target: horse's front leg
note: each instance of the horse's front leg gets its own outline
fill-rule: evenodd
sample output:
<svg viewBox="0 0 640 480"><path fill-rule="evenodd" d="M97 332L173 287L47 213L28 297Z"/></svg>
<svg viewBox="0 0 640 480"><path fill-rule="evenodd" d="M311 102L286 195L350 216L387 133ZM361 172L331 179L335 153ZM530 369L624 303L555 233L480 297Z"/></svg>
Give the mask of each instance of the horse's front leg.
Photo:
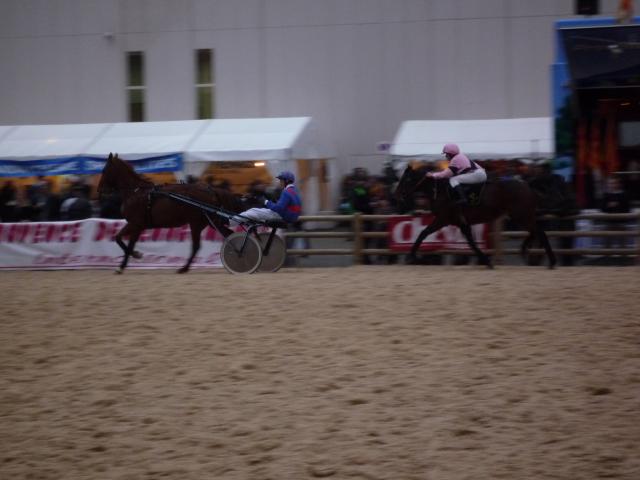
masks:
<svg viewBox="0 0 640 480"><path fill-rule="evenodd" d="M122 274L127 265L129 257L130 255L137 259L142 257L141 253L134 250L135 245L142 231L142 228L135 227L128 223L118 232L115 238L117 244L122 248L124 255L122 262L115 273ZM123 242L123 237L129 235L129 244L128 246Z"/></svg>
<svg viewBox="0 0 640 480"><path fill-rule="evenodd" d="M128 247L123 241L123 237L130 235L131 229L130 225L126 224L115 237L115 241L120 247L126 255L129 249L132 248L131 241ZM130 254L133 258L138 259L142 258L142 253L134 250Z"/></svg>
<svg viewBox="0 0 640 480"><path fill-rule="evenodd" d="M476 243L472 233L471 227L468 223L464 223L459 226L460 229L468 243L476 255L478 259L480 264L485 265L490 269L494 269L492 263L489 257L483 252L480 249Z"/></svg>
<svg viewBox="0 0 640 480"><path fill-rule="evenodd" d="M416 263L416 255L419 248L422 243L426 237L439 230L447 224L438 218L436 217L428 226L423 229L416 239L407 258L406 263Z"/></svg>
<svg viewBox="0 0 640 480"><path fill-rule="evenodd" d="M201 243L201 233L205 226L204 224L195 224L191 223L190 226L192 245L191 255L188 259L186 264L177 271L177 273L187 273L193 260L199 250Z"/></svg>

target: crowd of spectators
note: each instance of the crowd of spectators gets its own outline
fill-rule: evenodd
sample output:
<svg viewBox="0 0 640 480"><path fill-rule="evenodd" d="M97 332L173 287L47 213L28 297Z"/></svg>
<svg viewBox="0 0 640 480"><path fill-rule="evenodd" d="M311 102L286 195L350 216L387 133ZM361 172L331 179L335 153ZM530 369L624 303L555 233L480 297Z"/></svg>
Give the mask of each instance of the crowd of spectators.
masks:
<svg viewBox="0 0 640 480"><path fill-rule="evenodd" d="M4 222L78 220L95 216L99 214L91 200L91 187L80 177L72 176L59 193L55 192L51 181L39 176L35 182L22 188L15 185L13 181L9 180L0 189L0 220Z"/></svg>
<svg viewBox="0 0 640 480"><path fill-rule="evenodd" d="M29 186L18 188L12 180L5 181L0 190L0 220L4 222L74 220L97 216L108 218L120 218L120 198L115 194L98 198L87 179L80 176L70 176L56 194L50 180L40 176ZM343 214L359 213L382 215L399 213L392 193L399 174L390 162L386 162L378 174L371 174L365 168L357 167L342 179L339 199L336 203L336 211ZM516 178L536 184L543 189L552 186L549 191L550 202L557 204L553 196L559 192L561 196L572 199L572 187L558 175L553 174L548 164L496 161L480 162L487 171L490 178ZM640 202L640 167L637 162L632 165L637 170L621 177L610 177L600 191L594 194L595 200L588 206L609 213L625 213ZM254 196L266 196L275 200L279 193L265 183L257 180L248 185L247 193ZM428 209L428 200L418 193L409 203L411 212L418 213ZM216 181L210 174L202 180L208 185L228 190L232 187L227 180ZM199 181L194 177L187 176L187 183ZM367 226L374 230L382 226L375 223ZM427 168L436 169L436 165L427 163Z"/></svg>

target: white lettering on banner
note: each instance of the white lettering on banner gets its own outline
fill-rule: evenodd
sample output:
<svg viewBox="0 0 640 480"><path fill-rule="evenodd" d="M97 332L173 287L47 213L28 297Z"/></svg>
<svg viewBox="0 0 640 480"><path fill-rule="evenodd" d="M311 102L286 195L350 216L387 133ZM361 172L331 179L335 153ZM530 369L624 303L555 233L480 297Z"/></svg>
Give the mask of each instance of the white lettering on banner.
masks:
<svg viewBox="0 0 640 480"><path fill-rule="evenodd" d="M88 171L99 171L103 170L106 163L106 160L98 160L86 159L85 162L85 170Z"/></svg>
<svg viewBox="0 0 640 480"><path fill-rule="evenodd" d="M413 217L412 219L396 223L391 231L391 238L394 243L413 243L420 233L426 226L422 222L422 217Z"/></svg>
<svg viewBox="0 0 640 480"><path fill-rule="evenodd" d="M0 269L53 269L116 268L122 259L123 252L113 239L115 235L126 223L122 220L92 219L72 222L10 223L0 224ZM127 268L178 268L185 264L191 250L191 238L189 226L173 228L146 229L135 248L144 254L141 260L131 259ZM219 253L222 243L222 235L208 227L201 236L201 247L192 264L192 268L222 267Z"/></svg>
<svg viewBox="0 0 640 480"><path fill-rule="evenodd" d="M81 226L80 222L53 222L49 223L0 223L0 244L5 243L74 243L79 241Z"/></svg>
<svg viewBox="0 0 640 480"><path fill-rule="evenodd" d="M389 245L390 249L400 251L408 251L420 234L433 220L433 216L429 215L423 215L409 218L403 217L398 217L392 218L389 222ZM426 237L421 244L420 249L425 250L452 249L465 249L469 248L467 242L459 228L454 226L446 226ZM472 225L472 232L475 240L480 248L484 248L486 236L488 230L485 224Z"/></svg>
<svg viewBox="0 0 640 480"><path fill-rule="evenodd" d="M155 161L152 163L152 167L155 168L163 168L172 169L177 167L178 166L177 161L178 160L174 157L171 158L163 159Z"/></svg>
<svg viewBox="0 0 640 480"><path fill-rule="evenodd" d="M52 176L62 174L73 171L77 171L81 168L78 160L72 160L58 164L52 163L36 164L24 162L26 163L23 165L13 165L0 163L0 176L30 176L38 174L50 175Z"/></svg>

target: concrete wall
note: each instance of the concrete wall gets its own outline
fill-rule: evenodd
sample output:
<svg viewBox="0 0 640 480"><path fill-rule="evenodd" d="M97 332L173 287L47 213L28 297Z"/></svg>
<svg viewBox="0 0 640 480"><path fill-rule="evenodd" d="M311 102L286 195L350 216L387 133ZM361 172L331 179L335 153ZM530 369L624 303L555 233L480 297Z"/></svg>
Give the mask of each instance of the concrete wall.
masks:
<svg viewBox="0 0 640 480"><path fill-rule="evenodd" d="M312 115L323 135L332 140L342 170L369 163L377 169L376 143L391 140L402 120L493 118L552 115L549 68L553 60L553 20L571 17L575 0L0 0L0 124L76 123L126 121L125 51L143 50L146 56L147 120L195 119L194 49L215 48L217 116L222 118ZM613 15L618 0L601 0L602 14Z"/></svg>

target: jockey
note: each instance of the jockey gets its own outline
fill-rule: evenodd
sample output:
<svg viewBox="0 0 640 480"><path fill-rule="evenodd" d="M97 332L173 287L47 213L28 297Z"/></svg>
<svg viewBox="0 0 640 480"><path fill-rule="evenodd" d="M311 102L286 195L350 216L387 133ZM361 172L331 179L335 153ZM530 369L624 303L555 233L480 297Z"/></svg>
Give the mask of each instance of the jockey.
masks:
<svg viewBox="0 0 640 480"><path fill-rule="evenodd" d="M450 162L448 168L436 173L428 172L425 176L433 178L449 178L449 182L457 196L456 204L461 205L467 205L467 200L461 184L472 184L485 182L487 178L485 170L479 165L471 160L465 155L461 153L459 147L454 144L446 144L443 148L442 152Z"/></svg>
<svg viewBox="0 0 640 480"><path fill-rule="evenodd" d="M264 200L264 208L251 208L239 214L243 217L262 222L271 220L284 221L288 223L292 223L296 221L300 215L302 206L300 196L294 183L295 177L293 173L289 171L283 171L275 178L279 179L282 192L277 203L269 200Z"/></svg>

